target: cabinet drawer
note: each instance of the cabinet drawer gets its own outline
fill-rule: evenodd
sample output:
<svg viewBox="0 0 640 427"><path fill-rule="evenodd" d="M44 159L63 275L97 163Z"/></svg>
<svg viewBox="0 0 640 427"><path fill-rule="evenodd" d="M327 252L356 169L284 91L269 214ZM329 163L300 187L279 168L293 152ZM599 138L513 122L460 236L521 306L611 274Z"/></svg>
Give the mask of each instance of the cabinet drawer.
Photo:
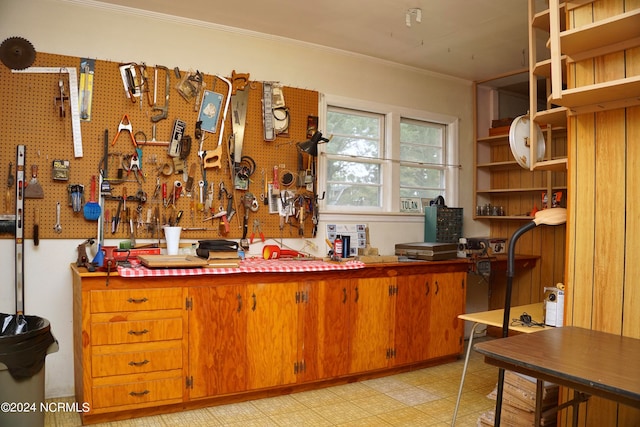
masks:
<svg viewBox="0 0 640 427"><path fill-rule="evenodd" d="M169 371L170 376L162 378L154 378L146 380L126 382L115 384L107 384L93 387L92 391L93 399L92 407L97 409L101 408L131 405L142 405L146 403L172 400L181 401L184 387L184 380L182 377L182 371Z"/></svg>
<svg viewBox="0 0 640 427"><path fill-rule="evenodd" d="M184 307L183 292L182 288L145 289L91 291L90 296L92 313L131 311L165 309L175 309Z"/></svg>
<svg viewBox="0 0 640 427"><path fill-rule="evenodd" d="M91 327L91 344L95 346L99 345L133 343L159 341L181 339L183 335L182 317L168 317L160 319L145 319L120 321L92 322Z"/></svg>
<svg viewBox="0 0 640 427"><path fill-rule="evenodd" d="M94 346L92 350L92 374L93 378L115 375L135 374L156 371L164 371L182 368L182 341L177 341L129 344Z"/></svg>

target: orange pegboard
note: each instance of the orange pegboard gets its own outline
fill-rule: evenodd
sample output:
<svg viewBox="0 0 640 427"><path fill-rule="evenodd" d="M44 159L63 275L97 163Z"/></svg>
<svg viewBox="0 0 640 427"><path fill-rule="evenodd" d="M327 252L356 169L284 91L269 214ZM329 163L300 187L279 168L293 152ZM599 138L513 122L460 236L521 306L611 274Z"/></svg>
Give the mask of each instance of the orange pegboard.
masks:
<svg viewBox="0 0 640 427"><path fill-rule="evenodd" d="M25 199L25 238L32 239L34 219L39 216L40 238L92 238L97 236L98 222L85 219L82 207L77 213L69 203L69 186L84 186L84 201L89 201L91 178L98 175L103 163L105 134L108 142L107 169L111 192L104 202L104 210L114 216L123 193L127 195L127 205L133 225L133 237L140 239L163 238L152 219L157 211L161 224L183 212L180 224L187 229L182 234L184 239L241 238L243 233L243 196L250 191L257 200L249 211L248 236L252 233L254 220L258 220L266 237L311 237L313 225L310 213L305 208L313 197L305 186L298 187L298 170L308 168L310 157L298 155L295 142L307 140L307 118L318 114L318 92L283 86L284 101L290 116L288 132L269 142L264 141L262 121L262 82L249 81L245 131L242 155L248 157L242 164L252 166L243 170L253 170L246 189L235 189L232 171L228 155L232 132L232 110L228 112L222 139L221 168L205 168L207 191L213 183L214 192L211 212L200 208L199 181L204 180L199 154L199 142L195 135L199 112L194 101L187 102L175 88L179 82L173 65L167 64L170 85L167 118L154 123L152 118L161 112L149 106L145 93L141 102L132 102L126 95L117 62L95 60L90 121L81 121L83 157L75 158L69 101L64 104L65 117L60 117L59 88L60 80L68 88L68 74L48 73L44 74L14 73L0 66L0 88L3 98L0 108L3 124L0 128L1 149L0 176L7 177L10 161L15 172L16 145L26 145L26 181L31 179L31 165L38 165L38 181L44 189L44 199ZM174 159L168 155L167 146L176 118L186 123L184 134L192 138L191 149L184 161L188 173L195 166L193 191L189 196L183 193L176 203L165 206L161 195L154 197L157 185L167 184L169 194L177 181L185 188L187 183L184 174L168 173ZM274 165L292 174L291 199L304 207L302 228L294 215L282 227L279 214L271 214L262 200L266 181L272 181ZM76 68L79 82L81 58L38 52L34 67ZM218 199L220 183L228 190L236 213L226 234L219 218L203 221L229 205L226 199ZM156 103L164 106L165 71L159 70L156 77L155 66L148 66L147 72L151 94L157 86ZM121 225L112 232L112 223L104 223L105 238L126 239L132 235L123 218ZM228 95L226 85L216 76L204 75L205 89ZM53 164L55 160L69 161L68 181L54 180ZM127 173L131 155L139 153L142 175L138 183L132 171ZM125 114L129 120L140 150L136 151L128 131L124 130L114 139ZM206 132L202 150L210 152L216 148L220 134ZM2 212L15 214L15 189L3 199ZM62 203L60 234L54 231L57 201Z"/></svg>

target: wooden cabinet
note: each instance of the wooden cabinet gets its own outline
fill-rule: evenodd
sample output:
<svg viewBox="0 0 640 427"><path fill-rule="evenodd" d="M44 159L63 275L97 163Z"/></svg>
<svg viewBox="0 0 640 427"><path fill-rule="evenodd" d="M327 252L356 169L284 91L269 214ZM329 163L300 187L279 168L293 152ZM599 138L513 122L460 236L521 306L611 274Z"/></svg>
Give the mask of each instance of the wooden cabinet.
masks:
<svg viewBox="0 0 640 427"><path fill-rule="evenodd" d="M74 347L77 402L89 403L91 411L82 414L83 423L101 422L246 399L250 396L285 393L334 381L356 380L425 364L437 359L448 360L460 354L463 330L457 316L464 312L465 288L458 278L466 276L468 265L466 260L385 265L348 271L307 273L234 274L212 280L210 276L170 277L126 279L112 274L107 288L105 274L82 272L72 265L74 284Z"/></svg>
<svg viewBox="0 0 640 427"><path fill-rule="evenodd" d="M93 413L101 413L177 403L183 401L184 381L183 371L185 326L183 288L165 288L161 289L109 290L94 290L83 292L86 301L82 309L86 315L83 319L82 359L85 369L83 401L88 403Z"/></svg>
<svg viewBox="0 0 640 427"><path fill-rule="evenodd" d="M395 312L394 345L393 350L394 364L399 365L437 358L462 352L464 329L464 322L457 318L457 313L464 312L466 293L465 283L467 278L465 271L456 273L442 274L411 275L398 277L394 293L396 297Z"/></svg>
<svg viewBox="0 0 640 427"><path fill-rule="evenodd" d="M214 286L194 287L188 289L188 315L189 319L188 342L190 350L189 355L189 396L193 399L245 391L247 387L247 314L248 305L245 286L225 285L227 286Z"/></svg>
<svg viewBox="0 0 640 427"><path fill-rule="evenodd" d="M323 378L337 378L348 374L350 367L350 314L352 302L352 279L306 281L302 283L301 292L305 295L306 303L302 307L301 313L300 332L303 338L300 344L299 351L300 359L298 372L300 381L312 381Z"/></svg>
<svg viewBox="0 0 640 427"><path fill-rule="evenodd" d="M465 288L466 274L461 272L444 275L434 275L431 286L431 298L429 324L435 326L429 328L429 341L427 358L439 358L454 353L462 353L463 346L464 322L457 318L456 312L464 311L465 303Z"/></svg>
<svg viewBox="0 0 640 427"><path fill-rule="evenodd" d="M298 307L296 303L296 295L298 291L298 281L291 282L250 284L247 288L248 301L247 314L247 333L248 389L255 389L292 384L296 382L294 366L297 361L298 318Z"/></svg>
<svg viewBox="0 0 640 427"><path fill-rule="evenodd" d="M352 301L350 317L350 373L356 373L385 368L389 362L393 330L391 289L392 285L388 279L382 278L365 278L355 280L352 284L351 301Z"/></svg>
<svg viewBox="0 0 640 427"><path fill-rule="evenodd" d="M401 365L427 359L429 354L431 321L431 304L434 286L434 274L400 276L396 278L394 294L396 295L395 312L395 332L394 336L395 364Z"/></svg>

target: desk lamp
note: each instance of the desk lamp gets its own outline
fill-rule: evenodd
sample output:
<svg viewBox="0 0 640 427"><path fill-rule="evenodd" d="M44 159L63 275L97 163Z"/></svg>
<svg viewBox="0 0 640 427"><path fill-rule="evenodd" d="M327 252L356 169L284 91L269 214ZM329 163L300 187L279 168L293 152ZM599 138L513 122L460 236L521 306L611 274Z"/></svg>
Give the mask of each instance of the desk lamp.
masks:
<svg viewBox="0 0 640 427"><path fill-rule="evenodd" d="M502 333L502 337L507 338L510 320L511 297L514 273L515 255L515 246L518 239L529 230L533 229L539 225L560 225L566 223L567 213L565 208L551 208L536 212L534 219L516 230L509 241L507 263L507 279ZM494 426L499 427L500 423L505 371L503 368L500 368L497 389L495 416L495 421Z"/></svg>
<svg viewBox="0 0 640 427"><path fill-rule="evenodd" d="M331 140L323 137L321 132L316 131L309 140L302 142L296 144L298 149L303 152L312 156L313 157L317 157L318 153L318 144L327 143Z"/></svg>

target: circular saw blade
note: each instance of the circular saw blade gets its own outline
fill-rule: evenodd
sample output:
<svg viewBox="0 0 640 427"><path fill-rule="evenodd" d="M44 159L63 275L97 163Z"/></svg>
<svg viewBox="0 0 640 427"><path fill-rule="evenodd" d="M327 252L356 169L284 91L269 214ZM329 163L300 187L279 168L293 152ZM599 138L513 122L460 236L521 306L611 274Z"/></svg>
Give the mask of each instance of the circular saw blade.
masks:
<svg viewBox="0 0 640 427"><path fill-rule="evenodd" d="M34 46L27 40L21 37L11 37L4 40L0 45L0 61L9 68L15 70L21 70L30 67L33 63L35 59L36 53Z"/></svg>

